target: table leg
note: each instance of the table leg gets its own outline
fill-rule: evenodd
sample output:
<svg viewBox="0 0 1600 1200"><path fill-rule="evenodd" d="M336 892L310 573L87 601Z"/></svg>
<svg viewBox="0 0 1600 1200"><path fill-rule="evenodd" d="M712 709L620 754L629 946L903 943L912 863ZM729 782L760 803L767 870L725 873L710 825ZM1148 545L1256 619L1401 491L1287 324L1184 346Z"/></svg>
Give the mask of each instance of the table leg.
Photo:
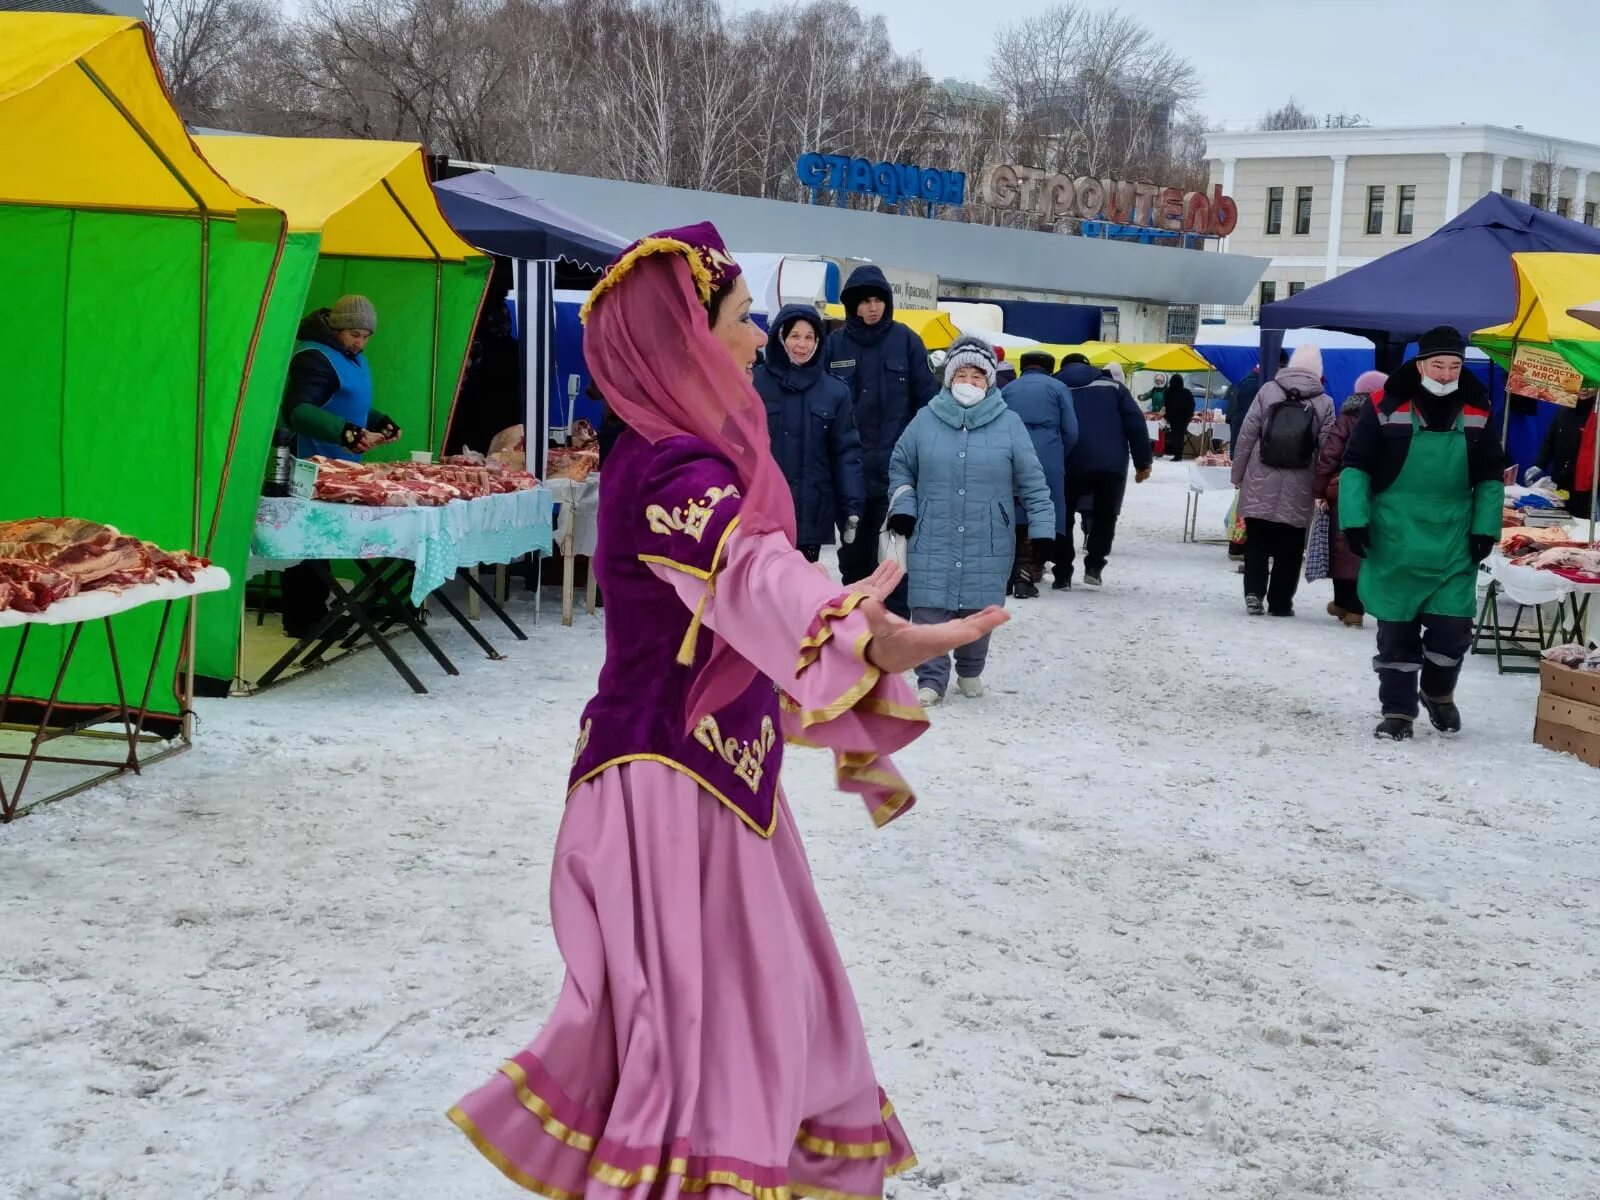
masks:
<svg viewBox="0 0 1600 1200"><path fill-rule="evenodd" d="M117 696L118 706L117 710L121 717L128 746L128 757L125 764L126 768L138 773L137 745L113 631L111 619L107 616L103 621L106 635L108 654Z"/></svg>
<svg viewBox="0 0 1600 1200"><path fill-rule="evenodd" d="M536 551L532 557L533 569L534 613L534 622L537 627L542 615L542 571L543 561L545 556L543 552Z"/></svg>
<svg viewBox="0 0 1600 1200"><path fill-rule="evenodd" d="M464 579L469 588L477 593L495 616L509 629L518 640L527 641L527 636L505 611L498 600L475 577L468 575Z"/></svg>
<svg viewBox="0 0 1600 1200"><path fill-rule="evenodd" d="M476 593L469 590L467 597L467 614L471 620L476 621L481 617L478 598ZM466 570L466 574L468 578L476 579L478 574L478 568L476 565Z"/></svg>
<svg viewBox="0 0 1600 1200"><path fill-rule="evenodd" d="M473 620L462 614L459 608L446 596L442 588L432 594L432 598L443 608L486 654L492 660L502 660L505 656L501 655L483 635ZM469 575L465 576L473 583L478 582Z"/></svg>
<svg viewBox="0 0 1600 1200"><path fill-rule="evenodd" d="M587 561L587 573L585 594L586 614L593 616L597 610L597 578L595 572L594 556L590 555Z"/></svg>
<svg viewBox="0 0 1600 1200"><path fill-rule="evenodd" d="M406 626L446 673L453 676L459 675L459 670L431 637L406 602L406 597L396 593L396 581L403 587L405 575L404 571L388 576L381 590L383 595L390 603L392 614L389 618L391 625L395 617ZM384 632L367 621L369 636L384 637ZM380 577L384 575L383 568L378 568L373 573ZM366 571L370 569L358 561L357 568Z"/></svg>
<svg viewBox="0 0 1600 1200"><path fill-rule="evenodd" d="M574 555L575 539L573 529L569 527L563 539L562 625L570 627L573 623L574 589ZM574 514L573 526L577 522Z"/></svg>
<svg viewBox="0 0 1600 1200"><path fill-rule="evenodd" d="M509 596L508 565L503 563L495 565L494 596L498 604L504 605L507 601Z"/></svg>
<svg viewBox="0 0 1600 1200"><path fill-rule="evenodd" d="M0 794L0 804L4 804L3 818L8 821L15 815L28 779L41 747L46 739L45 735L83 628L82 624L75 624L59 669L50 695L33 736L28 754L24 757L22 770L7 803Z"/></svg>

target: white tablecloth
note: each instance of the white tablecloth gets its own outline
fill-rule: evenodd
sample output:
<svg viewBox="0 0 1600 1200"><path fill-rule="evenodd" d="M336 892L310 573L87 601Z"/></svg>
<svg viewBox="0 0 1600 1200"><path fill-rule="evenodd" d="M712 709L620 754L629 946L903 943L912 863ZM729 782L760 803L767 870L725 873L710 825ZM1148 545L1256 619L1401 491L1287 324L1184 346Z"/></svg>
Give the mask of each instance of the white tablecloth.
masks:
<svg viewBox="0 0 1600 1200"><path fill-rule="evenodd" d="M548 479L545 484L561 511L554 536L555 550L564 553L568 531L572 532L575 556L593 556L597 545L597 528L600 480L599 473L593 473L583 481L564 479Z"/></svg>
<svg viewBox="0 0 1600 1200"><path fill-rule="evenodd" d="M1192 463L1188 466L1189 474L1189 486L1191 491L1233 490L1232 469L1226 466L1204 466Z"/></svg>
<svg viewBox="0 0 1600 1200"><path fill-rule="evenodd" d="M1532 567L1513 565L1497 547L1488 561L1489 574L1514 603L1531 606L1555 603L1574 593L1600 594L1600 584L1576 583L1552 572L1540 570Z"/></svg>
<svg viewBox="0 0 1600 1200"><path fill-rule="evenodd" d="M26 613L9 609L0 611L0 629L26 625L66 625L102 619L150 604L183 599L208 593L227 590L231 582L229 574L224 568L212 566L196 571L193 584L176 579L132 586L119 591L90 591L51 604L41 613Z"/></svg>

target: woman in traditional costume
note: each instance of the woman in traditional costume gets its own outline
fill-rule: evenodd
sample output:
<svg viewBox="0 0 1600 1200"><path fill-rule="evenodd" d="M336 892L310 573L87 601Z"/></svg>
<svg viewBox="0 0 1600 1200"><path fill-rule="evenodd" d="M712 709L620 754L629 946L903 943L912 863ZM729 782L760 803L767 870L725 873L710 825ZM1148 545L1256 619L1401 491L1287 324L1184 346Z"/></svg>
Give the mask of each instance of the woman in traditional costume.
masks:
<svg viewBox="0 0 1600 1200"><path fill-rule="evenodd" d="M914 1165L909 1144L870 1064L861 1020L778 780L785 741L831 749L840 788L861 795L876 825L910 809L914 795L889 758L927 727L901 671L989 633L1006 619L997 609L943 625L910 626L882 606L901 574L892 562L850 590L833 583L795 549L791 491L771 455L765 413L749 377L762 336L749 318L750 292L713 226L702 225L645 237L613 263L586 306L586 356L598 386L627 427L607 458L595 569L607 598L606 652L596 695L582 714L566 810L554 853L550 913L568 973L553 1015L540 1035L449 1115L504 1175L551 1200L879 1199L885 1178Z"/></svg>

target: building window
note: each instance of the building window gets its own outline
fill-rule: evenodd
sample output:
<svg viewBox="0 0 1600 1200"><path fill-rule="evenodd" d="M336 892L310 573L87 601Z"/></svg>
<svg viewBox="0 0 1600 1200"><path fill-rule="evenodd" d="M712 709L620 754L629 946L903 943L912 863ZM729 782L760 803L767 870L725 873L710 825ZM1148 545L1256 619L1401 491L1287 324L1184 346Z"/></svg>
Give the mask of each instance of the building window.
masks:
<svg viewBox="0 0 1600 1200"><path fill-rule="evenodd" d="M1303 186L1296 189L1295 223L1294 230L1296 235L1306 235L1310 233L1313 188L1308 186Z"/></svg>
<svg viewBox="0 0 1600 1200"><path fill-rule="evenodd" d="M1413 233L1416 190L1415 185L1399 185L1398 190L1398 199L1395 232L1399 235L1409 235Z"/></svg>
<svg viewBox="0 0 1600 1200"><path fill-rule="evenodd" d="M1516 198L1516 188L1502 188L1501 193L1504 197L1514 199Z"/></svg>
<svg viewBox="0 0 1600 1200"><path fill-rule="evenodd" d="M1382 233L1384 213L1385 187L1380 184L1367 187L1366 233L1370 235L1378 235Z"/></svg>
<svg viewBox="0 0 1600 1200"><path fill-rule="evenodd" d="M1557 206L1556 211L1558 216L1565 217L1570 217L1571 211L1571 200L1567 197L1559 197L1557 200Z"/></svg>
<svg viewBox="0 0 1600 1200"><path fill-rule="evenodd" d="M1268 187L1266 214L1266 227L1265 232L1270 235L1280 234L1282 226L1284 191L1283 187Z"/></svg>
<svg viewBox="0 0 1600 1200"><path fill-rule="evenodd" d="M1583 223L1592 226L1595 224L1596 216L1596 202L1585 202L1584 206Z"/></svg>
<svg viewBox="0 0 1600 1200"><path fill-rule="evenodd" d="M1292 298L1305 290L1305 282L1289 282L1287 286L1288 296Z"/></svg>
<svg viewBox="0 0 1600 1200"><path fill-rule="evenodd" d="M1547 205L1547 196L1543 193L1531 191L1529 201L1532 207L1542 211L1546 209Z"/></svg>
<svg viewBox="0 0 1600 1200"><path fill-rule="evenodd" d="M1263 306L1272 303L1276 300L1276 283L1272 281L1262 281L1259 286L1259 303Z"/></svg>

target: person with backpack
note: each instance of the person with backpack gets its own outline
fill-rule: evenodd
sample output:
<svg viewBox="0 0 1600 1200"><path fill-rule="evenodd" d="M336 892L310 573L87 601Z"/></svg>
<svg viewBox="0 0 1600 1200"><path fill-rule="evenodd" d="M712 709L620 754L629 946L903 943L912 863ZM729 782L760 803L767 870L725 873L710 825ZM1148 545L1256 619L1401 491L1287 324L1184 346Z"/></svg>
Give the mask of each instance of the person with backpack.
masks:
<svg viewBox="0 0 1600 1200"><path fill-rule="evenodd" d="M1323 388L1321 351L1314 345L1297 346L1287 366L1261 385L1242 426L1232 469L1233 484L1240 490L1238 512L1246 525L1244 588L1247 612L1252 615L1294 616L1293 602L1301 571L1308 529L1314 512L1317 454L1336 414Z"/></svg>
<svg viewBox="0 0 1600 1200"><path fill-rule="evenodd" d="M1360 600L1378 623L1376 659L1382 718L1374 733L1379 739L1411 739L1421 700L1435 728L1451 734L1462 728L1453 692L1471 643L1477 596L1478 564L1490 555L1502 532L1504 454L1491 422L1490 400L1485 387L1463 368L1466 345L1461 332L1443 325L1421 335L1416 356L1387 378L1382 399L1367 407L1350 438L1340 478L1338 516L1349 546L1363 561L1359 582Z"/></svg>

